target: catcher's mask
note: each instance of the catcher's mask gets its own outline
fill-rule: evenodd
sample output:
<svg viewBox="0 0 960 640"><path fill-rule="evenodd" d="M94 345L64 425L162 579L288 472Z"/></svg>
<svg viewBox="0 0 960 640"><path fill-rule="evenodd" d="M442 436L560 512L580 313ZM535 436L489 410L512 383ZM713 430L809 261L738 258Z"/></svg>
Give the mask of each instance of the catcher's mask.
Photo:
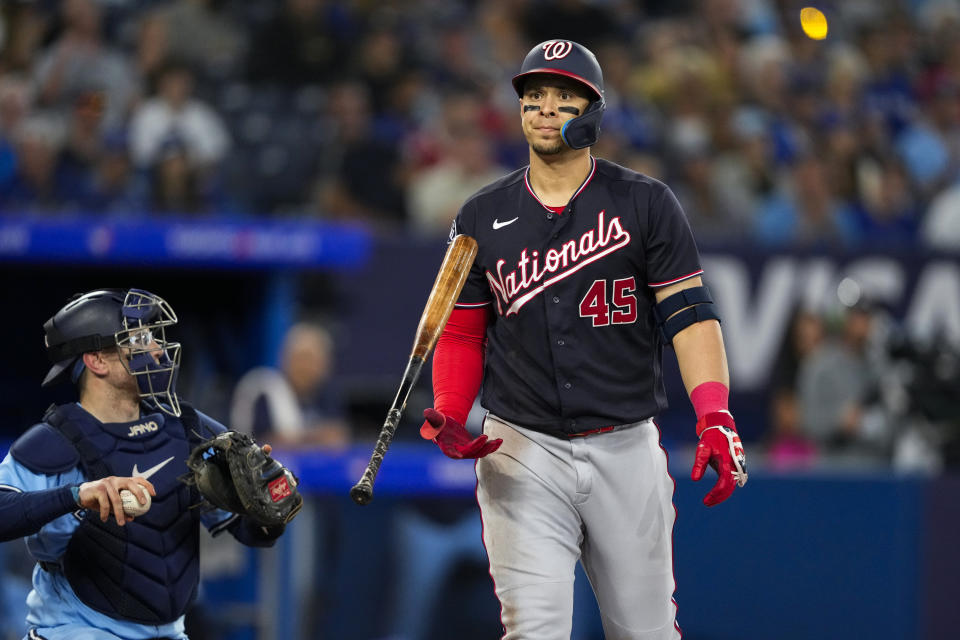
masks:
<svg viewBox="0 0 960 640"><path fill-rule="evenodd" d="M76 383L83 371L82 354L114 347L118 348L125 368L136 379L141 399L150 407L174 416L180 416L180 406L175 389L181 354L181 344L166 340L165 329L177 323L177 317L168 303L160 297L143 290L101 289L76 296L43 325L48 356L53 364L41 386L47 387L69 378Z"/></svg>

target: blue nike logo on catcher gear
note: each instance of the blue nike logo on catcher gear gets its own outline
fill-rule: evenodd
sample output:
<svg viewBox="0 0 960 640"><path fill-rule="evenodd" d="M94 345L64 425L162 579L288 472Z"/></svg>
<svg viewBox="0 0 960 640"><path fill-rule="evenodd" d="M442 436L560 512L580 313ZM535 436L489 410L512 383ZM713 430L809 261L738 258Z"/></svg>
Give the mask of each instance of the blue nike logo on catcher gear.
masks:
<svg viewBox="0 0 960 640"><path fill-rule="evenodd" d="M171 456L171 457L152 467L140 473L135 462L132 472L132 477L140 477L146 479L150 477L171 461L173 460L175 456Z"/></svg>
<svg viewBox="0 0 960 640"><path fill-rule="evenodd" d="M519 216L512 219L501 223L496 218L493 222L493 230L497 230L510 224L511 224L519 219Z"/></svg>

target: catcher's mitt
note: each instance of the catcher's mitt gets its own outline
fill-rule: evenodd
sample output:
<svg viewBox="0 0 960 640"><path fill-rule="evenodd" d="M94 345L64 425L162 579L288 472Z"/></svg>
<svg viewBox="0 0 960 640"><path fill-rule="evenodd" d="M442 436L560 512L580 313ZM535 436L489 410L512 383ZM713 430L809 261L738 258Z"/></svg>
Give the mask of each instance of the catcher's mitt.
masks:
<svg viewBox="0 0 960 640"><path fill-rule="evenodd" d="M298 481L292 473L264 452L249 436L233 431L227 431L205 441L193 449L186 463L192 473L187 475L186 482L197 486L201 494L211 506L247 516L259 524L266 526L272 526L289 523L302 507L303 499L297 488Z"/></svg>

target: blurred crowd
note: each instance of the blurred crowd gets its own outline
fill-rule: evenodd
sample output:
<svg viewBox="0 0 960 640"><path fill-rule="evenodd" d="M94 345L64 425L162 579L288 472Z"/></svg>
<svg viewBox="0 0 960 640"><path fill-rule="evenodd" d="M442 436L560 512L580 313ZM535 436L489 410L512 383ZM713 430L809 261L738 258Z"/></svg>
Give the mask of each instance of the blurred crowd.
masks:
<svg viewBox="0 0 960 640"><path fill-rule="evenodd" d="M292 215L363 220L377 226L443 234L462 200L490 180L526 163L527 149L519 130L517 101L509 82L531 45L554 36L577 40L596 52L604 70L608 105L597 154L663 180L675 190L702 242L748 240L768 246L960 246L960 4L954 0L849 0L818 3L830 22L826 40L811 40L800 31L799 2L784 0L9 0L0 11L0 212L37 215L83 212L115 216L170 214Z"/></svg>
<svg viewBox="0 0 960 640"><path fill-rule="evenodd" d="M769 422L763 449L771 468L784 470L807 469L823 465L846 468L892 468L899 471L933 473L960 468L960 419L955 408L954 391L960 387L960 349L948 341L937 339L922 341L908 335L882 305L866 296L856 281L846 278L839 283L837 303L825 311L800 307L795 311L771 376Z"/></svg>

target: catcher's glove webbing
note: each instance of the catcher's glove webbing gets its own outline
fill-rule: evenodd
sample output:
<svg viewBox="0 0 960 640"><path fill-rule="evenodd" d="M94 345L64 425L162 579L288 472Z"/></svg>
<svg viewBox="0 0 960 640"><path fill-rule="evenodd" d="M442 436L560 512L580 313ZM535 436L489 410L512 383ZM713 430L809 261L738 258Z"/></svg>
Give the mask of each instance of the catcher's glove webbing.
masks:
<svg viewBox="0 0 960 640"><path fill-rule="evenodd" d="M264 527L289 523L302 507L303 499L297 488L298 481L292 473L264 452L249 436L233 431L227 431L201 443L193 449L187 461L187 466L192 472L186 479L187 483L195 484L203 497L210 506L245 515Z"/></svg>

